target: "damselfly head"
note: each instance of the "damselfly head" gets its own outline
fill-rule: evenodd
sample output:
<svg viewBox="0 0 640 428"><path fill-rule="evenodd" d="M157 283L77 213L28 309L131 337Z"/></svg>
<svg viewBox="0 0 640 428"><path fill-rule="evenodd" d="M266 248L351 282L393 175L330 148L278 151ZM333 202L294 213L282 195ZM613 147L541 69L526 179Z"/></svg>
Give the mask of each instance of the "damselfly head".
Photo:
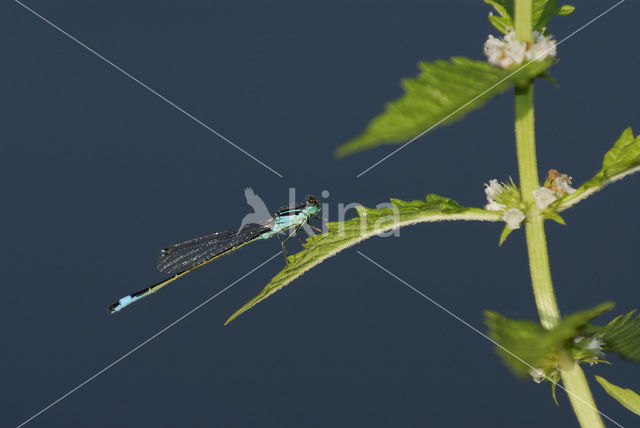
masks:
<svg viewBox="0 0 640 428"><path fill-rule="evenodd" d="M305 199L306 207L308 210L312 211L312 214L314 214L320 210L320 204L315 196L311 195L307 195Z"/></svg>

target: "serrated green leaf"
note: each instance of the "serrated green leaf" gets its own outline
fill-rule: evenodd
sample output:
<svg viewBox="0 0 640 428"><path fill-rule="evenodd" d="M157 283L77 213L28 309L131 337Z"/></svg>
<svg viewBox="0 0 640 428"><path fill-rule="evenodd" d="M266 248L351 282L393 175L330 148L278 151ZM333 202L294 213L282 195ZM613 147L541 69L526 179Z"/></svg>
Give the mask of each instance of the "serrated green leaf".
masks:
<svg viewBox="0 0 640 428"><path fill-rule="evenodd" d="M485 3L490 5L502 16L512 18L514 9L513 6L513 0L484 0Z"/></svg>
<svg viewBox="0 0 640 428"><path fill-rule="evenodd" d="M468 208L462 206L452 199L431 194L423 201L404 201L396 199L391 199L391 207L375 208L358 207L359 216L344 222L334 222L328 223L328 232L320 235L316 235L308 238L302 251L288 257L288 263L283 270L274 277L260 293L232 315L225 324L287 285L310 269L343 250L371 237L402 227L419 223L456 220L477 221L500 221L501 213L477 208Z"/></svg>
<svg viewBox="0 0 640 428"><path fill-rule="evenodd" d="M574 11L575 7L568 5L564 5L558 8L557 5L557 0L534 0L532 13L533 29L539 31L546 26L549 20L556 15L567 15ZM500 16L499 26L490 18L490 22L500 31L506 34L506 28L513 29L514 4L513 0L483 0L492 6Z"/></svg>
<svg viewBox="0 0 640 428"><path fill-rule="evenodd" d="M503 34L507 33L509 29L513 29L513 14L514 16L513 1L511 0L484 0L484 2L492 6L499 15L500 16L490 15L489 20L495 28L502 32ZM497 23L500 25L496 25L496 21L497 20L491 18L498 18Z"/></svg>
<svg viewBox="0 0 640 428"><path fill-rule="evenodd" d="M564 340L572 338L580 331L587 326L590 321L596 317L610 310L614 307L614 303L610 302L605 302L593 308L575 313L563 318L561 322L557 326L550 330L550 334L557 340Z"/></svg>
<svg viewBox="0 0 640 428"><path fill-rule="evenodd" d="M622 357L633 361L640 362L640 316L633 317L635 311L632 311L624 316L617 317L608 324L604 326L590 326L588 332L593 335L600 338L604 341L602 348L604 350L610 350L617 353Z"/></svg>
<svg viewBox="0 0 640 428"><path fill-rule="evenodd" d="M629 410L636 414L640 415L640 395L639 395L629 388L623 388L615 385L609 382L605 379L599 376L594 376L598 382L609 395L620 403Z"/></svg>
<svg viewBox="0 0 640 428"><path fill-rule="evenodd" d="M538 323L531 321L510 319L492 311L485 311L486 323L489 329L489 336L502 346L497 349L507 365L514 373L522 377L527 376L531 367L535 368L544 367L549 364L545 359L549 351L547 346L541 346L544 340L546 330Z"/></svg>
<svg viewBox="0 0 640 428"><path fill-rule="evenodd" d="M402 97L387 104L385 112L370 121L364 133L337 148L336 155L341 157L363 150L375 147L382 144L403 143L440 124L449 124L461 118L467 113L482 106L491 98L521 82L525 82L542 73L554 62L551 58L541 62L535 61L511 70L502 70L483 61L477 61L461 57L455 57L448 61L441 60L431 63L423 62L419 64L421 71L417 77L405 79L401 82L405 92Z"/></svg>
<svg viewBox="0 0 640 428"><path fill-rule="evenodd" d="M574 12L575 8L574 6L570 5L562 5L558 10L557 14L563 16L568 15Z"/></svg>
<svg viewBox="0 0 640 428"><path fill-rule="evenodd" d="M636 172L640 171L640 135L634 138L632 129L629 127L623 131L621 135L612 148L605 154L601 170L596 175L586 182L573 193L565 196L561 198L552 205L558 212L563 211L583 200L603 188L607 185L612 183Z"/></svg>
<svg viewBox="0 0 640 428"><path fill-rule="evenodd" d="M489 18L490 23L497 29L505 35L508 31L508 27L509 21L503 17L498 16L494 15L490 15Z"/></svg>
<svg viewBox="0 0 640 428"><path fill-rule="evenodd" d="M541 31L543 27L545 27L550 19L558 13L560 9L557 6L557 0L534 0L533 9L533 25L532 27L534 31Z"/></svg>
<svg viewBox="0 0 640 428"><path fill-rule="evenodd" d="M500 345L498 351L509 368L516 374L523 377L528 375L531 368L541 369L547 372L552 371L557 364L556 359L558 350L565 347L565 342L574 337L594 318L613 307L613 303L604 303L591 309L575 313L562 319L557 326L550 330L546 330L539 324L532 321L511 319L490 311L486 311L486 323L489 328L489 336Z"/></svg>

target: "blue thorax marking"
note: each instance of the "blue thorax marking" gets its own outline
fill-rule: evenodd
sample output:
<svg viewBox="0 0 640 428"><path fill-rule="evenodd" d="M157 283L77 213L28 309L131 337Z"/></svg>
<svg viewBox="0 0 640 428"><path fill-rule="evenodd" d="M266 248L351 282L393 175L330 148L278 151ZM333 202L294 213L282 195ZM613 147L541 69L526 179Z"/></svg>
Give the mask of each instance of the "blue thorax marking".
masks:
<svg viewBox="0 0 640 428"><path fill-rule="evenodd" d="M279 211L273 217L274 224L270 232L266 233L255 239L267 239L274 235L289 229L300 226L306 222L309 218L317 213L320 209L318 202L315 198L307 199L307 201L292 208L286 208Z"/></svg>

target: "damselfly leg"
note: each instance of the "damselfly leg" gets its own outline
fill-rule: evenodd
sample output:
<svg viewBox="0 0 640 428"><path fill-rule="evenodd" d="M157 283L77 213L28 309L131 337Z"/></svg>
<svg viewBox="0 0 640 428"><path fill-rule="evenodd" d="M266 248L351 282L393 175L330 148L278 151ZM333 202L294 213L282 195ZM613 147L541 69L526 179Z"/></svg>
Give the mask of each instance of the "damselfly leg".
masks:
<svg viewBox="0 0 640 428"><path fill-rule="evenodd" d="M323 233L323 230L308 223L307 223L310 228L315 231L321 234Z"/></svg>
<svg viewBox="0 0 640 428"><path fill-rule="evenodd" d="M279 235L278 236L278 240L279 238L282 247L282 251L284 255L285 259L285 264L288 264L288 259L287 261L288 256L288 252L285 245L285 242L287 238L284 238Z"/></svg>

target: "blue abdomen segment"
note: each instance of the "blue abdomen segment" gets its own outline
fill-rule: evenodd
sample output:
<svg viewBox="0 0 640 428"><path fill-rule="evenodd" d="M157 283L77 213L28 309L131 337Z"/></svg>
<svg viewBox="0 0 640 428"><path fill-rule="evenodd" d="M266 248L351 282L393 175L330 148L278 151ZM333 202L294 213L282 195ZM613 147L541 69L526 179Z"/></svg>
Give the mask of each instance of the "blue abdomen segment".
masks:
<svg viewBox="0 0 640 428"><path fill-rule="evenodd" d="M149 294L150 294L149 290L144 290L146 292L135 295L129 295L122 298L115 304L111 305L108 309L110 314L117 312L121 310L127 306L133 303Z"/></svg>

